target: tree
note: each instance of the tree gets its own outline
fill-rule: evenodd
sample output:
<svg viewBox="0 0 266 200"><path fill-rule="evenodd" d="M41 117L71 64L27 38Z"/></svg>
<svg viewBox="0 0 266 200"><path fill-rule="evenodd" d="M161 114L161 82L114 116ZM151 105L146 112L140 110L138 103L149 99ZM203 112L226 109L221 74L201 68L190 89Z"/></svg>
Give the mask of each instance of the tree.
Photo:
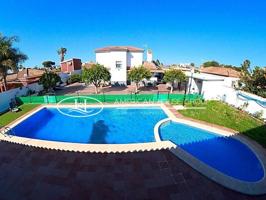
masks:
<svg viewBox="0 0 266 200"><path fill-rule="evenodd" d="M249 74L244 74L242 73L241 77L240 82L244 91L250 92L263 97L265 98L266 96L266 70L263 69L259 67L255 67L255 69Z"/></svg>
<svg viewBox="0 0 266 200"><path fill-rule="evenodd" d="M67 49L63 47L61 47L61 48L57 50L57 52L60 57L60 61L63 62L64 60L65 55L67 51Z"/></svg>
<svg viewBox="0 0 266 200"><path fill-rule="evenodd" d="M43 85L45 91L47 92L51 91L55 86L56 88L57 82L58 84L61 80L61 79L56 73L52 72L46 71L41 77L39 81L39 83Z"/></svg>
<svg viewBox="0 0 266 200"><path fill-rule="evenodd" d="M235 70L239 72L241 71L241 67L239 67L227 64L222 64L221 67L234 69Z"/></svg>
<svg viewBox="0 0 266 200"><path fill-rule="evenodd" d="M166 71L164 75L163 81L164 81L171 84L171 94L173 91L173 86L175 82L181 82L186 80L186 76L185 75L181 70L177 69L170 69Z"/></svg>
<svg viewBox="0 0 266 200"><path fill-rule="evenodd" d="M3 36L0 32L0 80L3 81L4 89L5 90L7 90L7 83L6 78L8 70L13 70L15 73L18 69L18 64L22 63L23 62L27 59L27 56L21 52L20 51L18 48L13 47L13 43L18 41L18 38L14 36L13 37L9 37Z"/></svg>
<svg viewBox="0 0 266 200"><path fill-rule="evenodd" d="M156 62L155 60L152 61L153 65L154 63L156 67L161 68L163 66L163 62L162 64L157 58Z"/></svg>
<svg viewBox="0 0 266 200"><path fill-rule="evenodd" d="M151 78L151 74L150 70L149 70L143 66L139 66L141 67L135 67L130 70L128 74L128 78L132 81L135 82L136 86L136 94L138 91L140 81L142 81L144 79L149 79Z"/></svg>
<svg viewBox="0 0 266 200"><path fill-rule="evenodd" d="M89 68L84 68L82 74L82 80L87 84L93 84L95 87L95 92L97 95L98 91L98 88L101 87L104 82L106 82L110 81L111 77L111 75L108 69L102 65L98 64L94 64Z"/></svg>
<svg viewBox="0 0 266 200"><path fill-rule="evenodd" d="M204 67L219 67L220 66L219 62L215 61L209 61L205 62L201 65Z"/></svg>
<svg viewBox="0 0 266 200"><path fill-rule="evenodd" d="M51 61L44 61L42 64L44 68L49 69L53 68L55 64L55 62Z"/></svg>
<svg viewBox="0 0 266 200"><path fill-rule="evenodd" d="M242 65L241 63L241 70L245 73L249 73L250 66L251 62L249 60L245 60L243 63Z"/></svg>
<svg viewBox="0 0 266 200"><path fill-rule="evenodd" d="M250 92L263 97L266 97L266 70L262 68L258 67L255 67L251 72L250 67L251 64L249 60L245 60L241 66L241 75L239 83L240 87L245 91Z"/></svg>

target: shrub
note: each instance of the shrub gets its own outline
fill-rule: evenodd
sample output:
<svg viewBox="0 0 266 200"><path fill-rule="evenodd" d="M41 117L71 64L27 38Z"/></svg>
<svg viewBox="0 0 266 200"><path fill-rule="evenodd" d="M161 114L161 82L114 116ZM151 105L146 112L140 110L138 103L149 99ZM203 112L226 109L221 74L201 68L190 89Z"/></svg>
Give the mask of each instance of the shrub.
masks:
<svg viewBox="0 0 266 200"><path fill-rule="evenodd" d="M68 80L69 83L81 82L82 78L83 77L79 74L74 74L70 76Z"/></svg>
<svg viewBox="0 0 266 200"><path fill-rule="evenodd" d="M258 111L252 114L252 116L258 119L262 119L263 113L262 109L261 111Z"/></svg>
<svg viewBox="0 0 266 200"><path fill-rule="evenodd" d="M57 83L60 83L61 79L57 74L52 72L46 71L41 77L39 81L40 84L43 85L45 91L47 92L52 91L55 86L56 88Z"/></svg>

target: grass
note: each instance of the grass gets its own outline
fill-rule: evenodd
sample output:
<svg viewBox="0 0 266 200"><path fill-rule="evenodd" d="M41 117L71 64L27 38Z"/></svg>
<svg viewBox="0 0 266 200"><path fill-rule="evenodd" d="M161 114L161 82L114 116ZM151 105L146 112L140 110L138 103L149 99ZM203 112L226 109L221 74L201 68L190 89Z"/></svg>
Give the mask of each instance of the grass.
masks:
<svg viewBox="0 0 266 200"><path fill-rule="evenodd" d="M180 110L179 112L185 116L196 119L219 125L230 128L239 132L251 138L259 143L265 147L266 147L266 125L262 121L255 119L246 113L239 110L221 102L217 101L208 101L204 103L200 103L196 105L188 104L189 107L198 106L202 107L203 105L207 109L196 109Z"/></svg>
<svg viewBox="0 0 266 200"><path fill-rule="evenodd" d="M4 126L10 123L21 116L38 106L40 105L34 104L24 104L20 106L19 105L20 111L18 112L9 112L11 111L1 114L0 117L0 125L3 126Z"/></svg>

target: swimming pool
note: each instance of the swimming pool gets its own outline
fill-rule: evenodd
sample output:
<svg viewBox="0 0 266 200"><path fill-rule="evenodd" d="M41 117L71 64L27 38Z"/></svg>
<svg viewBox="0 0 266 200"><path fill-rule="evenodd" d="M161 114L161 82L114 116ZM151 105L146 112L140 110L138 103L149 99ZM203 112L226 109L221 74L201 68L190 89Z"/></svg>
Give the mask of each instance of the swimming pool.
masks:
<svg viewBox="0 0 266 200"><path fill-rule="evenodd" d="M226 175L242 181L252 182L256 182L261 180L264 176L264 169L260 161L251 149L246 145L238 140L231 137L227 137L220 135L201 129L184 124L176 122L169 121L161 125L159 129L161 140L170 140L182 149L194 157L202 162Z"/></svg>
<svg viewBox="0 0 266 200"><path fill-rule="evenodd" d="M148 106L144 107L114 107L110 108L106 107L98 114L93 116L82 118L76 118L61 114L62 110L66 114L70 108L60 108L61 112L58 109L45 107L24 120L12 128L14 135L22 137L44 140L88 144L118 144L141 143L154 142L154 127L157 122L167 117L164 111L158 106Z"/></svg>
<svg viewBox="0 0 266 200"><path fill-rule="evenodd" d="M176 118L170 110L163 104L151 104L103 105L100 107L89 105L89 111L84 114L84 110L80 109L75 109L75 105L61 105L59 110L55 105L41 106L27 115L16 121L9 127L14 136L0 134L0 139L7 141L41 148L45 148L68 151L81 152L114 153L138 152L164 149L168 149L178 157L192 167L212 180L226 187L243 193L255 195L266 193L266 179L265 174L266 158L266 154L264 149L251 141L240 136L226 137L222 136L231 134L232 133L197 123L182 119Z"/></svg>
<svg viewBox="0 0 266 200"><path fill-rule="evenodd" d="M249 94L241 93L239 92L237 96L239 97L237 98L243 99L244 98L246 100L251 100L255 102L261 106L265 108L266 108L266 101L260 100L251 96L247 95ZM262 97L261 98L262 100Z"/></svg>

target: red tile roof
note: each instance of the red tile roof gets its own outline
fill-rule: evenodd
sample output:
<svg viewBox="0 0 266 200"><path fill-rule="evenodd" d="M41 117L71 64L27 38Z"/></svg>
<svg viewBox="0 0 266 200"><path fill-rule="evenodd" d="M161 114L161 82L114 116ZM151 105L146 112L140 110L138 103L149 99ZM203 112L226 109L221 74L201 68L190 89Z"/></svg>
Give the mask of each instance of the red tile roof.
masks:
<svg viewBox="0 0 266 200"><path fill-rule="evenodd" d="M144 49L139 48L131 46L109 46L101 48L95 50L95 53L109 52L112 51L120 51L135 52L144 52Z"/></svg>
<svg viewBox="0 0 266 200"><path fill-rule="evenodd" d="M229 77L239 78L240 76L240 72L237 71L231 68L219 67L203 67L205 68L200 68L200 72L203 73L205 73L217 75Z"/></svg>
<svg viewBox="0 0 266 200"><path fill-rule="evenodd" d="M157 73L162 72L163 74L164 70L163 69L156 66L153 62L149 62L145 61L143 64L144 67L148 69L152 72L159 72Z"/></svg>
<svg viewBox="0 0 266 200"><path fill-rule="evenodd" d="M39 79L42 75L44 72L44 70L34 69L28 68L28 76L27 73L27 69L24 69L20 71L17 73L7 75L6 79L7 79L8 82L10 82L18 80L23 81L21 80L32 79Z"/></svg>
<svg viewBox="0 0 266 200"><path fill-rule="evenodd" d="M92 67L92 66L96 64L95 62L89 61L91 62L83 63L82 67L88 69Z"/></svg>

